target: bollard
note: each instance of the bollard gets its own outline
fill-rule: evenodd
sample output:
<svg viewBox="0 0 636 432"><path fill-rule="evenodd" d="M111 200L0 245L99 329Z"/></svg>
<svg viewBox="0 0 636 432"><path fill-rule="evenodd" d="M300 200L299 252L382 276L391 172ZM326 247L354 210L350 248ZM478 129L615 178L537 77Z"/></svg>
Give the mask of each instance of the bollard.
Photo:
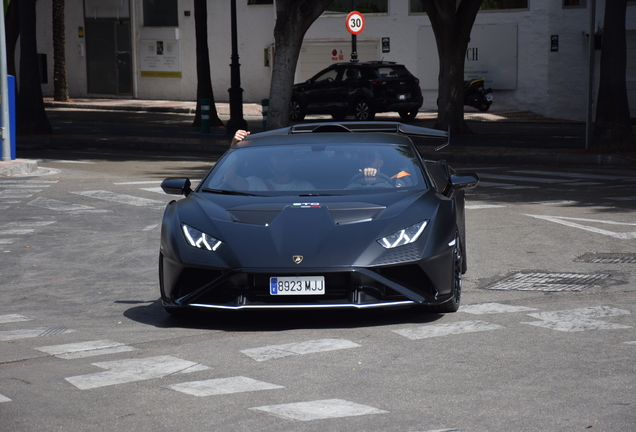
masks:
<svg viewBox="0 0 636 432"><path fill-rule="evenodd" d="M201 133L210 133L210 105L211 101L207 98L201 100Z"/></svg>
<svg viewBox="0 0 636 432"><path fill-rule="evenodd" d="M9 107L10 139L10 148L11 160L15 160L16 158L16 92L15 76L7 75L8 83Z"/></svg>
<svg viewBox="0 0 636 432"><path fill-rule="evenodd" d="M262 105L263 125L263 131L267 130L267 117L268 111L269 99L262 99Z"/></svg>

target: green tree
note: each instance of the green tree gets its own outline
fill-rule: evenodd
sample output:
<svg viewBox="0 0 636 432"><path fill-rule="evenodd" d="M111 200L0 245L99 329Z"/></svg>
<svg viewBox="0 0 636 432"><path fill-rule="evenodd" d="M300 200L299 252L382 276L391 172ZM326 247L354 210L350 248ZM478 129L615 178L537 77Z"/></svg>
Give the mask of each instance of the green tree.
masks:
<svg viewBox="0 0 636 432"><path fill-rule="evenodd" d="M627 0L605 0L605 14L601 52L600 79L596 112L596 118L590 150L600 152L632 151L636 149L636 142L630 121L630 115L627 96L626 79L626 14Z"/></svg>
<svg viewBox="0 0 636 432"><path fill-rule="evenodd" d="M210 100L210 127L224 126L218 115L215 104L211 76L208 41L207 8L207 0L194 0L195 33L196 47L197 92L197 101L194 121L192 126L201 126L201 100L205 98Z"/></svg>
<svg viewBox="0 0 636 432"><path fill-rule="evenodd" d="M434 128L445 130L449 129L455 133L472 133L464 120L464 102L463 98L464 78L464 66L465 56L474 22L483 0L463 0L459 1L439 0L420 0L423 9L429 17L435 36L439 60L438 91L438 118Z"/></svg>
<svg viewBox="0 0 636 432"><path fill-rule="evenodd" d="M303 39L306 32L311 25L324 11L333 0L276 0L276 23L274 31L275 43L275 50L270 91L267 129L274 129L289 125L289 106L291 101L295 69L298 60Z"/></svg>
<svg viewBox="0 0 636 432"><path fill-rule="evenodd" d="M20 44L20 58L19 85L16 108L16 125L18 134L40 134L51 133L52 129L45 112L39 72L36 37L36 15L35 0L19 0L18 4L19 12Z"/></svg>

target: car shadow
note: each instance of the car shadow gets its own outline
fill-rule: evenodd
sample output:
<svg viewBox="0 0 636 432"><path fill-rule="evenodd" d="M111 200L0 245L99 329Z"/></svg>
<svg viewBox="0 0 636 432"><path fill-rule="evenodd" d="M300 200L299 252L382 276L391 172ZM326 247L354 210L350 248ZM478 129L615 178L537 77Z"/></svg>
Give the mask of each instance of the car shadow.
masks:
<svg viewBox="0 0 636 432"><path fill-rule="evenodd" d="M238 332L277 331L305 329L358 328L402 324L423 324L435 322L442 318L443 314L428 313L414 308L353 310L347 309L338 310L334 309L302 310L238 310L234 311L218 310L203 310L193 309L185 311L184 315L172 316L165 311L160 300L148 304L138 305L124 311L124 317L141 324L153 326L159 328L176 328L203 329Z"/></svg>

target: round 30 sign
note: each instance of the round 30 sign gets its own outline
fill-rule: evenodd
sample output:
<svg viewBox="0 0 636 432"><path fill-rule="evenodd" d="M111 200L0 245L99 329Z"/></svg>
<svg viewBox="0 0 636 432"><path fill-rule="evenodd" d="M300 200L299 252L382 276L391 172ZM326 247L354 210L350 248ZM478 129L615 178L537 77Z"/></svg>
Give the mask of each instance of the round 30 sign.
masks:
<svg viewBox="0 0 636 432"><path fill-rule="evenodd" d="M355 11L351 11L353 12L349 13L346 19L346 27L349 32L354 35L360 34L364 29L365 22L362 13Z"/></svg>

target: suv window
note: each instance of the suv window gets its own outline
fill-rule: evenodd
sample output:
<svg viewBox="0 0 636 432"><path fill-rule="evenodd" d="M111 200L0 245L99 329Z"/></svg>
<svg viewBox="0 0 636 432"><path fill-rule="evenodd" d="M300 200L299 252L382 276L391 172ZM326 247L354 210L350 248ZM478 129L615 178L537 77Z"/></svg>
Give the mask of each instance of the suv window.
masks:
<svg viewBox="0 0 636 432"><path fill-rule="evenodd" d="M383 78L390 78L395 77L410 76L410 74L406 68L404 67L386 66L378 67L377 70L378 75Z"/></svg>
<svg viewBox="0 0 636 432"><path fill-rule="evenodd" d="M330 70L329 70L322 74L316 77L314 81L316 83L326 82L330 80L335 81L338 74L338 71L334 69Z"/></svg>

